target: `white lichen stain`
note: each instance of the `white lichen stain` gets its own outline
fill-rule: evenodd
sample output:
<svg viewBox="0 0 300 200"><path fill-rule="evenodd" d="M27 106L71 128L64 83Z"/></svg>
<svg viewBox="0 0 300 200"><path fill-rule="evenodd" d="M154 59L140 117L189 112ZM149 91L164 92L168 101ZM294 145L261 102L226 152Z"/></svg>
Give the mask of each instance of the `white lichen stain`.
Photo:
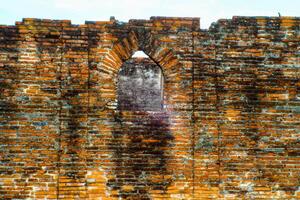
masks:
<svg viewBox="0 0 300 200"><path fill-rule="evenodd" d="M254 184L251 182L242 182L244 183L240 183L239 188L240 186L240 189L244 191L251 192L253 191Z"/></svg>

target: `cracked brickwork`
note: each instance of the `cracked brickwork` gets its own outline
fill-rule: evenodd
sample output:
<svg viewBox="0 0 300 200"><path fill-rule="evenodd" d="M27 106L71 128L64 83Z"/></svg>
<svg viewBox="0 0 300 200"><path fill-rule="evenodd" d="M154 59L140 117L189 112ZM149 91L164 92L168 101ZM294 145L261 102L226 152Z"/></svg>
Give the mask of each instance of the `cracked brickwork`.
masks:
<svg viewBox="0 0 300 200"><path fill-rule="evenodd" d="M199 18L152 17L148 20L131 20L126 24L115 20L94 22L87 22L82 25L73 25L69 20L24 19L13 26L0 25L0 199L191 199L300 199L300 22L300 17L236 17L217 21L207 30L200 29ZM122 66L130 61L132 55L139 50L144 51L152 62L161 68L163 76L163 95L160 109L149 110L147 105L140 109L123 109L118 100L118 76Z"/></svg>

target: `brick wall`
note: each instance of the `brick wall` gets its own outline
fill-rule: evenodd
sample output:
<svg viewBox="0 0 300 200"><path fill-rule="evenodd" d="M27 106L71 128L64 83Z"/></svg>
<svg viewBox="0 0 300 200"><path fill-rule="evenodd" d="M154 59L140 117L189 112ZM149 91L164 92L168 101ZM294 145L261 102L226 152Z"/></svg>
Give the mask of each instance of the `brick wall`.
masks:
<svg viewBox="0 0 300 200"><path fill-rule="evenodd" d="M198 18L183 18L153 17L148 20L131 20L127 23L121 23L115 20L100 22L87 22L82 25L74 25L66 20L25 19L14 26L0 26L0 142L0 199L234 199L300 199L300 121L300 80L299 35L300 19L295 17L235 17L213 23L209 30L200 30ZM163 110L123 110L118 105L118 74L122 66L138 50L143 50L163 71Z"/></svg>

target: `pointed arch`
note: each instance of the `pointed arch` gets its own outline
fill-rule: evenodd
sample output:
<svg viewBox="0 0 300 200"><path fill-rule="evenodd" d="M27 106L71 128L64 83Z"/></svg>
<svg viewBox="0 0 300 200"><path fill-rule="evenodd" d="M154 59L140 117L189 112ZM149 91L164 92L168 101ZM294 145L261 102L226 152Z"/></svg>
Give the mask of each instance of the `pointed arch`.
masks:
<svg viewBox="0 0 300 200"><path fill-rule="evenodd" d="M145 43L149 44L153 44L153 41L141 42L138 39L136 32L131 31L128 35L128 37L122 39L118 42L113 45L111 49L106 52L106 54L101 61L101 67L107 67L105 68L116 69L113 71L118 71L122 64L127 60L132 57L133 54L137 51L142 51L165 70L165 68L179 67L180 63L175 55L172 50L166 47L156 47L154 48L148 45L145 45ZM152 40L151 37L147 37Z"/></svg>
<svg viewBox="0 0 300 200"><path fill-rule="evenodd" d="M131 58L133 54L137 51L141 50L152 60L161 67L164 78L164 86L167 88L172 88L171 84L177 83L179 84L181 80L179 73L179 70L182 66L177 57L174 53L172 49L166 47L156 46L150 46L155 44L152 37L146 36L140 37L142 41L140 41L138 35L132 30L128 35L128 36L116 42L99 63L98 70L108 72L106 76L111 82L112 85L107 86L108 82L105 87L110 89L105 89L101 90L102 96L107 97L106 102L113 102L112 104L108 104L109 108L115 110L117 107L116 103L117 101L116 95L117 79L118 72L125 61ZM171 108L168 99L172 98L172 95L176 95L170 90L167 90L164 92L163 105L169 109ZM149 40L150 41L145 41L145 38Z"/></svg>

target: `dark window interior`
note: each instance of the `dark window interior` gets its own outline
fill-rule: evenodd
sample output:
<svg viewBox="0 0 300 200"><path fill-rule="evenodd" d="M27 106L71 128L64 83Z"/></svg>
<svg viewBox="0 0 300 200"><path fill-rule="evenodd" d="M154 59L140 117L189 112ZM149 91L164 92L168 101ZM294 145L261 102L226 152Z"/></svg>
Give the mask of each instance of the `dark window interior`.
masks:
<svg viewBox="0 0 300 200"><path fill-rule="evenodd" d="M130 110L153 111L162 110L163 94L163 76L161 68L152 60L146 57L133 57L125 62L122 66L119 72L118 77L118 108L121 110Z"/></svg>

